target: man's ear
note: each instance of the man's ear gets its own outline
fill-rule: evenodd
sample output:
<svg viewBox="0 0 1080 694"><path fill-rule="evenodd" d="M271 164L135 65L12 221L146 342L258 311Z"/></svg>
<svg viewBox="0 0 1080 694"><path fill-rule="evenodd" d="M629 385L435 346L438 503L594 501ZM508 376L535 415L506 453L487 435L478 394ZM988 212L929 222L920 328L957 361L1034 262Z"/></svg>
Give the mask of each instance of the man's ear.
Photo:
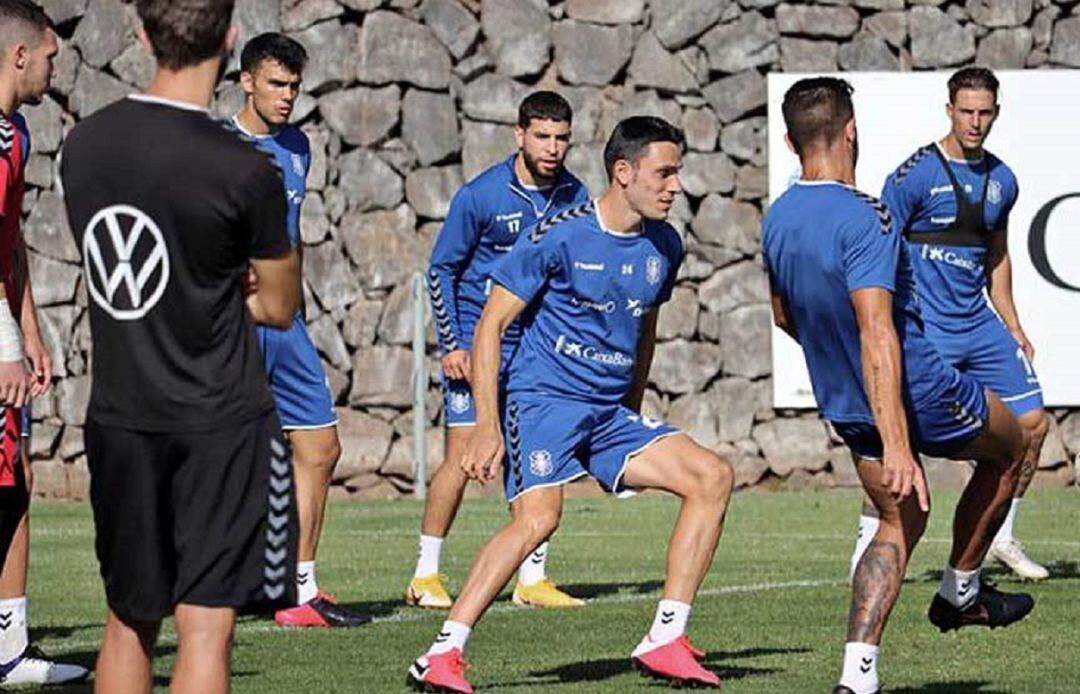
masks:
<svg viewBox="0 0 1080 694"><path fill-rule="evenodd" d="M798 152L796 147L793 141L788 133L784 133L784 141L791 152L797 156L798 156Z"/></svg>
<svg viewBox="0 0 1080 694"><path fill-rule="evenodd" d="M254 91L254 77L252 73L247 71L242 71L240 74L240 84L245 95L251 95Z"/></svg>
<svg viewBox="0 0 1080 694"><path fill-rule="evenodd" d="M12 47L10 52L13 65L20 70L25 68L29 61L29 49L25 44L19 43Z"/></svg>
<svg viewBox="0 0 1080 694"><path fill-rule="evenodd" d="M846 138L850 141L854 141L857 136L857 132L856 125L854 117L845 122L845 134Z"/></svg>
<svg viewBox="0 0 1080 694"><path fill-rule="evenodd" d="M516 146L519 151L524 149L525 141L525 130L519 125L514 125L514 137Z"/></svg>
<svg viewBox="0 0 1080 694"><path fill-rule="evenodd" d="M142 47L146 55L154 57L154 53L152 44L144 28L140 26L138 29L136 34L138 42Z"/></svg>
<svg viewBox="0 0 1080 694"><path fill-rule="evenodd" d="M612 180L623 187L629 186L633 179L633 165L628 161L624 159L619 159L614 163Z"/></svg>

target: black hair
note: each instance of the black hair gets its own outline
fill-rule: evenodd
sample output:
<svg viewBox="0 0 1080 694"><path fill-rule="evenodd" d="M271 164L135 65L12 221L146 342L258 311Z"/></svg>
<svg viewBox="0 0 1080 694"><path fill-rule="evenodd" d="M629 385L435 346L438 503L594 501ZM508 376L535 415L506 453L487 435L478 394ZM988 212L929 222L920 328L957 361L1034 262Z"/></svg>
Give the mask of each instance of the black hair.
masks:
<svg viewBox="0 0 1080 694"><path fill-rule="evenodd" d="M136 0L137 11L158 63L165 68L176 70L193 66L220 55L229 29L235 0Z"/></svg>
<svg viewBox="0 0 1080 694"><path fill-rule="evenodd" d="M958 92L963 89L987 90L993 93L996 102L999 88L999 81L991 70L984 67L973 66L960 69L951 76L948 82L949 102L954 104Z"/></svg>
<svg viewBox="0 0 1080 694"><path fill-rule="evenodd" d="M308 59L307 51L299 42L283 34L275 32L269 32L258 35L247 42L241 54L240 63L241 70L245 72L254 73L263 61L270 60L278 62L289 71L298 75L302 73Z"/></svg>
<svg viewBox="0 0 1080 694"><path fill-rule="evenodd" d="M813 77L799 80L787 90L784 97L782 109L788 135L797 153L802 154L808 146L816 142L830 144L842 135L846 124L855 115L852 101L853 87L844 79L829 77Z"/></svg>
<svg viewBox="0 0 1080 694"><path fill-rule="evenodd" d="M553 91L537 91L530 94L520 103L518 111L518 125L526 130L533 119L572 123L572 108L565 98Z"/></svg>
<svg viewBox="0 0 1080 694"><path fill-rule="evenodd" d="M614 167L617 161L624 160L635 166L650 144L664 142L670 142L682 149L685 143L685 136L681 129L660 118L652 116L633 116L620 121L615 127L604 148L604 163L609 179L613 176Z"/></svg>

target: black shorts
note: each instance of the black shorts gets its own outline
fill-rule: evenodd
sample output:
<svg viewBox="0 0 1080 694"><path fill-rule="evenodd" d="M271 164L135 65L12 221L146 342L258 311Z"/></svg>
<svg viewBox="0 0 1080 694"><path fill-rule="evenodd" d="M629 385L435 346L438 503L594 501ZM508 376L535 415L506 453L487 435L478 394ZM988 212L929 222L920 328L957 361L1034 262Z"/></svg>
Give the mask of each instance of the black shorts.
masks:
<svg viewBox="0 0 1080 694"><path fill-rule="evenodd" d="M198 432L146 432L104 426L89 418L84 432L91 479L91 498L96 529L96 549L109 607L126 621L157 621L171 614L177 604L234 608L245 613L295 604L297 522L290 456L276 414L271 412L247 423Z"/></svg>
<svg viewBox="0 0 1080 694"><path fill-rule="evenodd" d="M0 487L0 568L4 564L13 539L21 521L28 511L30 498L21 470L21 462L17 470L17 481L15 485Z"/></svg>

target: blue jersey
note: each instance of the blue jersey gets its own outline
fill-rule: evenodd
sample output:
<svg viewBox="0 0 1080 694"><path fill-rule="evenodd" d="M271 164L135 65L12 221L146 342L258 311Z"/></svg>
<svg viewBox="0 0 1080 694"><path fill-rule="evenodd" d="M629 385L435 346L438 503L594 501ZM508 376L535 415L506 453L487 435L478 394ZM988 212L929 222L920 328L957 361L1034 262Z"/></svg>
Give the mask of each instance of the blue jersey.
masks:
<svg viewBox="0 0 1080 694"><path fill-rule="evenodd" d="M293 247L300 245L300 218L302 205L306 194L306 180L311 162L310 144L306 135L297 127L285 125L272 135L253 135L246 132L234 117L231 122L231 126L251 139L258 148L272 156L283 176L288 208L288 233Z"/></svg>
<svg viewBox="0 0 1080 694"><path fill-rule="evenodd" d="M985 261L987 253L985 244L955 245L935 242L912 244L912 261L924 318L930 325L955 324L993 316L987 310ZM943 153L937 143L921 148L888 177L882 190L882 200L887 206L901 233L945 232L944 237L957 233L958 211L956 192L942 162ZM983 233L1007 229L1008 218L1018 194L1018 184L1013 172L995 156L987 152L980 161L970 162L947 159L952 174L963 189L962 193L972 206L982 206Z"/></svg>
<svg viewBox="0 0 1080 694"><path fill-rule="evenodd" d="M31 144L31 138L29 130L24 117L21 113L16 112L11 118L11 122L21 135L20 143L23 166L25 170L30 154Z"/></svg>
<svg viewBox="0 0 1080 694"><path fill-rule="evenodd" d="M670 298L684 251L678 234L668 223L645 220L640 234L618 234L605 230L591 202L562 211L522 235L507 258L494 272L493 280L528 304L522 338L509 372L507 395L546 395L598 404L619 404L632 386L636 354L644 317Z"/></svg>
<svg viewBox="0 0 1080 694"><path fill-rule="evenodd" d="M439 344L444 353L460 349L471 350L473 333L489 294L491 273L513 246L521 231L562 208L588 201L588 191L578 179L563 168L554 186L541 189L527 187L520 183L514 171L515 154L484 172L461 188L455 196L433 249L427 276L428 289L436 321ZM505 332L503 345L510 349L517 343L521 329L516 325Z"/></svg>
<svg viewBox="0 0 1080 694"><path fill-rule="evenodd" d="M794 322L812 380L814 394L823 416L830 421L874 423L863 380L860 335L850 293L860 289L879 288L892 292L894 319L903 357L903 393L906 404L916 406L936 396L944 384L951 382L952 374L923 333L907 245L902 239L882 202L838 182L799 182L783 194L770 208L763 222L763 249L770 276Z"/></svg>

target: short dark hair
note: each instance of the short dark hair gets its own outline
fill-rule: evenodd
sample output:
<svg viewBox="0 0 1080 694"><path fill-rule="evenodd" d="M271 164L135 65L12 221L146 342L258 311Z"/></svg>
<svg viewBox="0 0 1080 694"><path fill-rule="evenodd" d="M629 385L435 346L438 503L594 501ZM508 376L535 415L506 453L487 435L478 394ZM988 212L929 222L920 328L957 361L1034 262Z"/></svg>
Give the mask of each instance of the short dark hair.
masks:
<svg viewBox="0 0 1080 694"><path fill-rule="evenodd" d="M984 67L973 66L960 69L951 76L948 82L949 102L954 104L958 92L963 89L987 90L993 94L996 102L999 88L999 81L991 70Z"/></svg>
<svg viewBox="0 0 1080 694"><path fill-rule="evenodd" d="M808 146L818 141L830 144L842 135L845 125L855 115L852 100L853 87L844 79L829 77L813 77L799 80L786 91L782 106L782 111L789 137L797 153L801 155Z"/></svg>
<svg viewBox="0 0 1080 694"><path fill-rule="evenodd" d="M613 176L614 167L617 161L624 160L635 166L649 145L655 143L670 142L682 149L685 143L685 135L681 129L660 118L652 116L633 116L620 121L615 127L604 148L604 162L609 179Z"/></svg>
<svg viewBox="0 0 1080 694"><path fill-rule="evenodd" d="M37 34L42 34L52 26L48 16L40 6L30 0L0 0L0 49L6 50L15 38L26 39L26 29Z"/></svg>
<svg viewBox="0 0 1080 694"><path fill-rule="evenodd" d="M278 62L289 71L297 75L301 74L306 64L308 57L307 51L299 42L283 34L275 32L268 32L258 35L247 42L241 54L240 65L242 71L252 73L257 70L261 63L268 60Z"/></svg>
<svg viewBox="0 0 1080 694"><path fill-rule="evenodd" d="M235 0L136 0L137 10L158 62L161 66L175 70L199 64L220 54L230 25Z"/></svg>
<svg viewBox="0 0 1080 694"><path fill-rule="evenodd" d="M518 125L525 130L533 119L572 123L572 108L565 98L555 92L546 90L533 92L523 99L519 106L518 115Z"/></svg>

